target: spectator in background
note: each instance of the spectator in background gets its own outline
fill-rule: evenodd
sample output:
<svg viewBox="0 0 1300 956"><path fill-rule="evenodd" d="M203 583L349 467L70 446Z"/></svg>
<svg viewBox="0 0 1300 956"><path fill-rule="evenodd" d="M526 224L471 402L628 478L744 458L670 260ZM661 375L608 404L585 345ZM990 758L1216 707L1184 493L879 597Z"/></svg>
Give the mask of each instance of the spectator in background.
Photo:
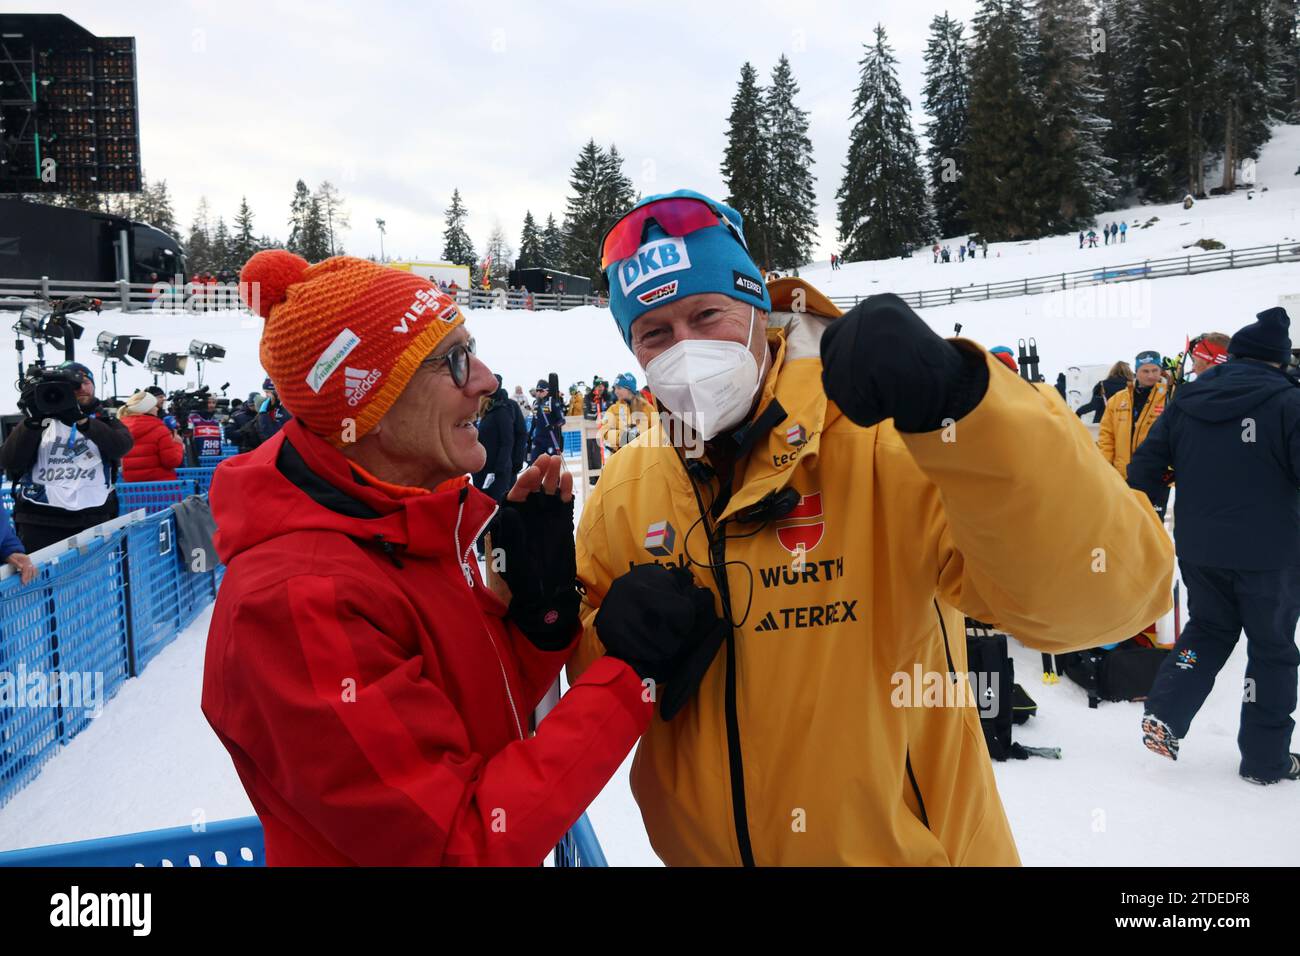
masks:
<svg viewBox="0 0 1300 956"><path fill-rule="evenodd" d="M238 434L240 430L255 417L256 411L252 406L241 400L236 399L232 404L230 416L223 429L223 436L226 443L238 445L239 441Z"/></svg>
<svg viewBox="0 0 1300 956"><path fill-rule="evenodd" d="M941 247L936 241L932 248L933 260L935 264L939 262Z"/></svg>
<svg viewBox="0 0 1300 956"><path fill-rule="evenodd" d="M0 465L13 483L13 520L18 536L30 553L118 516L118 502L114 487L120 460L132 447L131 432L96 398L92 371L81 363L65 362L59 368L78 378L77 407L60 418L37 419L30 416L12 430L0 451Z"/></svg>
<svg viewBox="0 0 1300 956"><path fill-rule="evenodd" d="M1113 395L1126 388L1134 379L1133 371L1127 362L1118 361L1109 370L1106 378L1095 384L1090 401L1077 409L1075 414L1081 417L1089 412L1094 414L1093 423L1100 422L1107 403Z"/></svg>
<svg viewBox="0 0 1300 956"><path fill-rule="evenodd" d="M1191 348L1191 353L1193 372L1198 377L1208 369L1216 365L1226 364L1228 357L1227 349L1230 339L1226 334L1215 332L1210 332L1200 335Z"/></svg>
<svg viewBox="0 0 1300 956"><path fill-rule="evenodd" d="M496 392L481 397L478 424L478 441L486 452L483 467L472 476L474 486L488 495L499 505L514 484L515 416L519 409L510 399L505 389L498 384Z"/></svg>
<svg viewBox="0 0 1300 956"><path fill-rule="evenodd" d="M1163 360L1157 351L1145 351L1138 354L1135 363L1135 380L1108 400L1102 419L1098 445L1104 457L1119 473L1122 478L1127 478L1128 463L1166 406L1167 386L1162 376Z"/></svg>
<svg viewBox="0 0 1300 956"><path fill-rule="evenodd" d="M636 379L631 373L625 372L616 377L614 388L615 400L605 412L600 431L601 439L608 456L632 441L651 424L654 408L638 393Z"/></svg>
<svg viewBox="0 0 1300 956"><path fill-rule="evenodd" d="M288 409L280 402L277 391L272 380L268 377L264 380L263 388L265 397L256 416L239 431L241 451L251 450L277 433L292 416Z"/></svg>
<svg viewBox="0 0 1300 956"><path fill-rule="evenodd" d="M1079 235L1079 249L1083 249L1086 237L1084 232L1080 230Z"/></svg>
<svg viewBox="0 0 1300 956"><path fill-rule="evenodd" d="M1127 222L1122 222L1119 224L1120 238L1121 245L1126 242L1126 236L1128 229Z"/></svg>
<svg viewBox="0 0 1300 956"><path fill-rule="evenodd" d="M522 412L531 413L532 407L531 403L528 398L524 393L521 385L516 385L512 399L520 408Z"/></svg>
<svg viewBox="0 0 1300 956"><path fill-rule="evenodd" d="M26 552L27 550L12 528L7 510L0 506L0 560L12 567L20 576L21 584L26 585L36 577L38 570Z"/></svg>
<svg viewBox="0 0 1300 956"><path fill-rule="evenodd" d="M124 480L131 482L154 481L173 481L177 479L176 468L182 465L185 455L184 442L166 426L158 415L159 409L157 398L145 390L132 394L117 411L117 416L131 434L134 443L122 461L122 473Z"/></svg>
<svg viewBox="0 0 1300 956"><path fill-rule="evenodd" d="M597 375L593 377L593 385L585 397L583 407L583 415L585 419L597 421L601 420L608 405L609 400L606 392L607 384L604 379Z"/></svg>
<svg viewBox="0 0 1300 956"><path fill-rule="evenodd" d="M561 454L563 450L562 432L565 419L565 405L560 397L551 395L548 382L540 379L535 390L536 399L529 437L530 450L528 460L530 464L545 454Z"/></svg>
<svg viewBox="0 0 1300 956"><path fill-rule="evenodd" d="M575 383L569 387L569 403L567 409L567 415L576 417L582 415L584 402L583 394L578 384Z"/></svg>

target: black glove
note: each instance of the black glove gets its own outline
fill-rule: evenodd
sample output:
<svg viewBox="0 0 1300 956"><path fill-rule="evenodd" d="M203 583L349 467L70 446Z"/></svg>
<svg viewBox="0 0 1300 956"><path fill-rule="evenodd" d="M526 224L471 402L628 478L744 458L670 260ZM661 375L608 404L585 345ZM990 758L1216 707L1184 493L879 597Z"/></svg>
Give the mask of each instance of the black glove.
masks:
<svg viewBox="0 0 1300 956"><path fill-rule="evenodd" d="M504 500L491 527L493 548L502 548L504 555L502 575L512 594L508 615L534 645L545 652L563 650L572 640L578 627L580 598L576 585L576 561L573 529L574 501L561 501L560 495L536 491L520 502Z"/></svg>
<svg viewBox="0 0 1300 956"><path fill-rule="evenodd" d="M932 331L901 299L891 293L872 296L829 325L821 339L824 390L850 420L864 428L891 417L901 432L926 432L940 428L946 419L959 420L978 404L987 389L988 371L982 354L964 352Z"/></svg>
<svg viewBox="0 0 1300 956"><path fill-rule="evenodd" d="M678 566L670 570L657 564L641 564L614 580L595 618L597 634L610 656L626 661L640 677L667 686L659 701L662 719L671 720L694 693L727 634L729 625L716 614L713 593L696 585L690 572Z"/></svg>

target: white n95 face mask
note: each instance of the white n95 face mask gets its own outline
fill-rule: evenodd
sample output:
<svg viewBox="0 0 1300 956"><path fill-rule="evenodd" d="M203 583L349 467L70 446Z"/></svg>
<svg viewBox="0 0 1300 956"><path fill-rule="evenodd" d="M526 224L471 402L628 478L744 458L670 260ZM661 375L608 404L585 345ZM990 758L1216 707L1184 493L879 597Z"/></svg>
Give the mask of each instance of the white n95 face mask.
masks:
<svg viewBox="0 0 1300 956"><path fill-rule="evenodd" d="M748 414L760 384L758 363L750 349L753 333L755 310L751 307L750 329L746 344L728 341L690 339L678 342L652 360L645 368L648 385L656 398L707 441L739 425Z"/></svg>

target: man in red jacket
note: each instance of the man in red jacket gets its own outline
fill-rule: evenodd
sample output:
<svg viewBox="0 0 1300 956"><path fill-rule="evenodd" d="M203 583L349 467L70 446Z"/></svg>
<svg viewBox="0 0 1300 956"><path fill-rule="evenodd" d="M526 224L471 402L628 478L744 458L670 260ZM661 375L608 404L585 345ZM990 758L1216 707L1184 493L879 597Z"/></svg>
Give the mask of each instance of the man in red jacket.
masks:
<svg viewBox="0 0 1300 956"><path fill-rule="evenodd" d="M257 254L243 267L241 289L258 289L265 323L260 359L294 418L258 449L219 465L211 491L218 552L227 569L212 617L205 663L202 710L226 747L262 824L271 865L537 865L603 787L651 720L654 685L669 678L717 617L684 579L675 595L625 582L606 625L619 631L624 654L594 664L531 734L530 714L557 677L579 634L572 528L572 478L550 455L519 476L494 532L512 597L507 605L483 584L472 546L498 509L466 479L485 462L473 422L480 398L497 388L454 303L424 278L341 256L314 265L278 249Z"/></svg>

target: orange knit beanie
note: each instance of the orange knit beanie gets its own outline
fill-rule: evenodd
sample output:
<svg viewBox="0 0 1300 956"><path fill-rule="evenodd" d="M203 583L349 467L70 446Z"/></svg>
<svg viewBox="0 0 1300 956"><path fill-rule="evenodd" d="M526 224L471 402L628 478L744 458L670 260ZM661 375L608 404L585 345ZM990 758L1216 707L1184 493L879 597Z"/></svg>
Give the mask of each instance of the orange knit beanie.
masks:
<svg viewBox="0 0 1300 956"><path fill-rule="evenodd" d="M464 318L454 302L425 278L358 258L338 256L310 266L303 258L283 250L266 250L253 255L241 270L240 292L248 306L266 319L260 345L260 359L286 408L312 432L338 446L364 436L390 408L421 363Z"/></svg>

